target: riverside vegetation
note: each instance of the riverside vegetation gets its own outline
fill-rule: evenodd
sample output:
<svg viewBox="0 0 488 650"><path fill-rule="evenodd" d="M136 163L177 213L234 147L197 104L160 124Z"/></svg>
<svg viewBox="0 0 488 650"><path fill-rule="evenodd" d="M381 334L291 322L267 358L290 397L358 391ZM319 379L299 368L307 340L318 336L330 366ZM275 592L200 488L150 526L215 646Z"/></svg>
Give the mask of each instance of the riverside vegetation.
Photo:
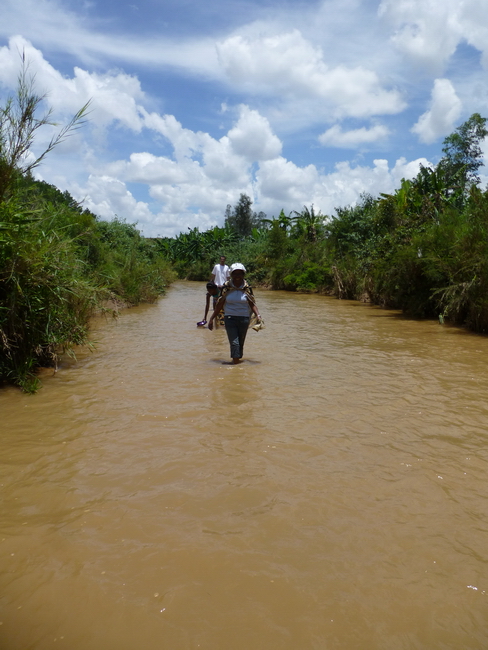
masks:
<svg viewBox="0 0 488 650"><path fill-rule="evenodd" d="M52 124L49 113L36 117L44 99L35 92L24 61L16 95L8 99L0 110L0 379L15 384L32 393L40 386L35 370L40 366L55 366L61 353L73 353L75 345L89 345L89 319L96 312L107 308L107 304L136 304L142 301L154 301L174 278L170 265L157 251L154 242L143 238L135 226L119 219L108 222L99 220L96 215L85 209L68 194L47 183L34 180L31 172L53 148L84 122L88 106L83 107L66 127L60 130L43 153L34 161L26 157L39 127Z"/></svg>
<svg viewBox="0 0 488 650"><path fill-rule="evenodd" d="M414 180L404 180L394 194L382 194L377 198L364 194L356 206L336 208L336 216L323 215L313 207L267 219L266 215L253 213L251 199L243 193L234 208L228 205L224 228L216 227L201 233L196 228L176 237L156 240L164 257L173 263L180 276L192 279L207 279L209 269L221 253L246 265L250 282L284 290L329 293L341 298L365 300L385 307L399 309L413 317L434 317L460 325L481 333L488 333L488 190L480 187L479 170L483 163L481 144L488 134L486 119L476 113L444 140L443 155L436 167L422 167Z"/></svg>

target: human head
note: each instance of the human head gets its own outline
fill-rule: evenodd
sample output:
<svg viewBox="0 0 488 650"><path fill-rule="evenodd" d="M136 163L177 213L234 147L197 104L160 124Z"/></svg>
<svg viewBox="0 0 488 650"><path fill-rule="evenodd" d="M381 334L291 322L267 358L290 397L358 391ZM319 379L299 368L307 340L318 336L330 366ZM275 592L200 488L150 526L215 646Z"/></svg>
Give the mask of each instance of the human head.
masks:
<svg viewBox="0 0 488 650"><path fill-rule="evenodd" d="M244 277L246 270L244 266L240 263L234 263L230 268L230 275L232 278L240 276Z"/></svg>
<svg viewBox="0 0 488 650"><path fill-rule="evenodd" d="M221 265L225 265L226 259L226 257L222 255L220 258L220 263Z"/></svg>
<svg viewBox="0 0 488 650"><path fill-rule="evenodd" d="M208 282L206 285L207 291L213 295L214 294L218 291L218 289L217 285L213 282Z"/></svg>

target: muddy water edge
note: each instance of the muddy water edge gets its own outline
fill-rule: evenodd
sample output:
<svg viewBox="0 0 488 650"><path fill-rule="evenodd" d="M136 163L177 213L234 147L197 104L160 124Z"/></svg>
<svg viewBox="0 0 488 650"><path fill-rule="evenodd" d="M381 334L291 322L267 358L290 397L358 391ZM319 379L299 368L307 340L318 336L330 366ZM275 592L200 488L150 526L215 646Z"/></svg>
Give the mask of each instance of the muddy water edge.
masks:
<svg viewBox="0 0 488 650"><path fill-rule="evenodd" d="M248 334L243 365L227 366L229 350L224 330L197 329L205 303L202 283L176 283L157 304L126 310L117 321L100 319L94 323L95 352L80 351L77 362L65 361L57 375L45 378L43 388L33 397L5 387L0 392L0 649L5 650L64 648L71 650L340 650L485 649L488 645L488 406L488 339L434 323L405 320L396 312L326 297L275 292L255 292L267 329Z"/></svg>

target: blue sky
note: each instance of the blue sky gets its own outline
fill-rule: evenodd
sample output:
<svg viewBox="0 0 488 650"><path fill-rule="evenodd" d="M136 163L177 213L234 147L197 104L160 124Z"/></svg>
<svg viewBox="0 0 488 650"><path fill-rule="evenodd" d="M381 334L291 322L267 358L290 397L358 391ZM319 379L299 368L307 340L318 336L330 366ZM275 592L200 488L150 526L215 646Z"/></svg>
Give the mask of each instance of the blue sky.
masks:
<svg viewBox="0 0 488 650"><path fill-rule="evenodd" d="M51 154L37 171L37 176L67 191L104 219L119 217L135 223L146 236L171 236L196 226L203 230L223 223L226 205L234 205L243 191L252 197L255 209L271 216L312 205L331 216L335 207L353 204L364 191L375 195L397 189L402 177L413 177L421 164L435 164L442 154L442 140L475 111L488 118L488 13L486 0L339 0L291 2L287 0L147 0L139 1L3 0L0 12L0 92L3 99L15 89L21 52L25 52L38 92L44 93L57 121L62 124L88 100L92 102L89 122ZM33 155L52 137L48 127L36 139Z"/></svg>

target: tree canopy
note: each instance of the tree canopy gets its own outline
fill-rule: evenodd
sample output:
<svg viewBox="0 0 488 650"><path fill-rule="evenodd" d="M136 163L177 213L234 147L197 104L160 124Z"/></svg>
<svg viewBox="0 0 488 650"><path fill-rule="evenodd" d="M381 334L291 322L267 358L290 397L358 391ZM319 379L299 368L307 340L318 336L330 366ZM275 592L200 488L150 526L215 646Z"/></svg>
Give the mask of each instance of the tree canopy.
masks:
<svg viewBox="0 0 488 650"><path fill-rule="evenodd" d="M251 207L253 203L251 198L242 192L239 199L234 207L228 204L225 214L225 226L234 231L242 238L251 236L253 229L261 226L266 216L263 212L257 213L253 211Z"/></svg>
<svg viewBox="0 0 488 650"><path fill-rule="evenodd" d="M444 156L437 167L442 170L448 183L460 185L464 191L471 185L480 182L478 171L483 164L483 155L480 144L488 134L486 126L487 118L481 117L480 113L473 113L470 118L457 128L452 134L445 138L443 149Z"/></svg>

